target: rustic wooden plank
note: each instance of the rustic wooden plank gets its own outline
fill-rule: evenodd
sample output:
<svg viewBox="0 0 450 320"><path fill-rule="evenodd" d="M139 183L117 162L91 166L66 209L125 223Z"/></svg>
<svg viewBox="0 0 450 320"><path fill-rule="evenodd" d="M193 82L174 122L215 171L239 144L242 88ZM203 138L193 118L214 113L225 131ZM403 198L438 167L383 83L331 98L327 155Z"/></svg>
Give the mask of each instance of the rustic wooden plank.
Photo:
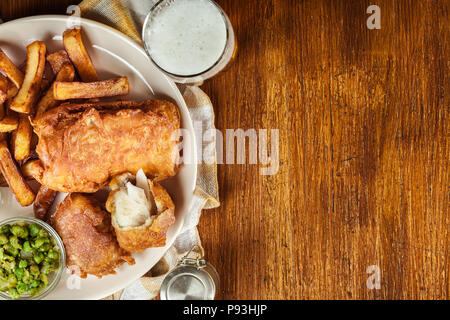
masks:
<svg viewBox="0 0 450 320"><path fill-rule="evenodd" d="M296 92L301 99L295 109L293 126L301 136L302 146L297 156L303 155L303 161L298 164L292 158L289 165L294 168L293 173L296 192L292 192L291 201L296 211L298 220L302 227L299 233L299 238L296 244L299 263L302 269L300 276L301 293L296 298L316 299L326 292L332 293L327 278L331 276L330 263L330 251L331 247L326 236L332 232L332 228L330 219L333 208L331 187L332 135L332 129L333 125L330 110L330 88L329 53L327 49L333 32L328 21L329 9L314 1L302 2L301 7L297 7L296 13L300 21L298 30L292 32L297 35L296 45L300 47L299 62L294 65L300 65L300 70L295 71L300 90ZM313 34L310 30L316 30Z"/></svg>
<svg viewBox="0 0 450 320"><path fill-rule="evenodd" d="M254 279L258 270L252 266L249 274L247 261L220 259L219 269L225 286L223 298L339 298L388 299L411 298L446 298L449 292L448 237L449 219L445 196L448 192L448 125L445 121L447 115L448 83L445 60L449 56L445 25L449 5L429 1L423 6L407 1L383 1L379 3L382 15L382 30L367 30L366 25L368 1L268 1L259 8L248 9L249 5L233 6L232 0L219 2L231 14L242 46L237 64L229 73L238 73L237 78L217 78L205 83L205 90L211 94L218 110L218 127L229 128L242 122L234 120L250 107L258 120L269 116L275 119L280 107L265 97L284 92L288 136L285 141L287 158L282 158L283 165L288 167L288 184L272 191L279 202L274 203L254 195L243 209L240 195L250 191L257 194L265 184L264 178L255 181L254 176L234 175L243 168L220 167L220 186L240 178L240 187L230 198L227 190L223 191L226 207L203 215L200 231L211 260L237 250L244 256L271 259L265 265L264 279L268 282L263 291ZM238 248L227 240L228 226L222 221L231 214L236 227L239 222L259 224L263 218L267 233L252 245ZM419 138L423 146L419 156L405 147L404 133L419 126L430 130ZM370 290L366 287L367 269L372 264L381 268L381 290ZM417 116L410 108L423 95L427 96L427 116ZM242 79L247 67L258 76L254 79L265 94L255 96L251 79ZM234 82L233 96L239 108L230 107L229 97L220 89ZM280 68L285 72L284 84L279 88L265 85L279 80ZM413 75L406 67L421 69L416 65L429 66L420 74ZM404 51L408 46L414 51L421 50L427 54L407 56ZM280 50L278 41L274 40L274 28L284 43L284 50ZM274 226L279 222L296 221L290 228ZM273 253L281 247L272 243L283 240L287 249ZM279 229L292 232L292 237L278 236ZM284 204L283 192L290 192L289 204ZM408 29L400 29L401 20L407 21ZM278 19L275 25L270 18L274 11ZM257 31L249 36L249 24ZM240 227L239 232L249 232L249 228ZM208 232L214 226L219 235ZM422 85L410 86L413 79ZM269 61L267 52L276 53ZM418 188L422 191L416 195L411 192Z"/></svg>
<svg viewBox="0 0 450 320"><path fill-rule="evenodd" d="M401 6L397 3L396 44L396 55L401 57L396 65L398 78L402 80L397 82L398 106L400 111L399 154L401 165L400 171L401 183L400 213L404 224L404 236L393 239L393 246L405 252L402 260L404 268L403 289L403 298L448 299L450 283L449 278L449 232L450 224L448 207L449 175L449 156L448 143L449 131L448 115L450 103L449 90L449 48L450 30L444 21L449 21L450 2L446 1L415 2L410 6Z"/></svg>
<svg viewBox="0 0 450 320"><path fill-rule="evenodd" d="M73 1L69 0L2 0L0 3L0 17L5 21L19 18L32 15L47 14L65 14L68 6L74 4L82 2L78 0Z"/></svg>

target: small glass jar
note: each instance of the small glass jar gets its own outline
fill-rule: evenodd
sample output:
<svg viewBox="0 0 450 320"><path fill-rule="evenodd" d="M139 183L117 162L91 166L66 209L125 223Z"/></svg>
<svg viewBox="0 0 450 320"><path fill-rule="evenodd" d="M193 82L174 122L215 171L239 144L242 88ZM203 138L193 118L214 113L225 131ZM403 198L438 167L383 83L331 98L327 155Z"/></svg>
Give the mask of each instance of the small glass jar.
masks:
<svg viewBox="0 0 450 320"><path fill-rule="evenodd" d="M161 287L160 296L161 300L214 300L220 284L219 276L215 268L210 264L204 260L204 251L200 246L196 246L181 260L180 264L167 275L164 280ZM192 258L191 253L198 249L197 257Z"/></svg>
<svg viewBox="0 0 450 320"><path fill-rule="evenodd" d="M197 0L197 1L209 4L218 10L226 29L226 38L224 48L219 57L216 61L199 72L190 74L182 73L184 74L179 73L175 70L168 70L160 65L152 53L152 47L151 32L152 24L157 17L164 8L186 0L163 0L156 3L152 8L146 18L143 27L142 36L144 47L148 55L155 65L164 73L178 83L189 84L200 84L205 80L214 76L229 66L236 56L237 50L237 44L234 31L230 21L225 12L212 0ZM179 18L184 19L183 14L179 13ZM188 41L190 40L178 40L178 42ZM198 17L201 22L204 17ZM190 61L183 61L188 65ZM191 42L189 45L194 46Z"/></svg>
<svg viewBox="0 0 450 320"><path fill-rule="evenodd" d="M31 217L15 217L4 220L0 222L0 227L4 225L8 225L19 224L23 223L24 225L31 224L36 224L48 232L51 237L55 239L59 250L59 269L56 271L50 273L48 277L49 282L47 286L35 296L25 295L21 295L18 300L41 300L56 288L61 278L62 274L65 270L66 260L65 248L62 240L58 234L50 225L46 223L41 220ZM0 299L11 300L11 296L6 292L0 291Z"/></svg>

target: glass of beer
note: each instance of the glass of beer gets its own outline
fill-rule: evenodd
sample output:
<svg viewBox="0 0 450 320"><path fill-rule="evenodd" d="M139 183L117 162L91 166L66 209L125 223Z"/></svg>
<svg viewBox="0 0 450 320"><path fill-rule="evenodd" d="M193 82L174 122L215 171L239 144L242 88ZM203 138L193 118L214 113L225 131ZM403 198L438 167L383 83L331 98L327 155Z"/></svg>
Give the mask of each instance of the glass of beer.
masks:
<svg viewBox="0 0 450 320"><path fill-rule="evenodd" d="M158 2L152 7L144 22L142 36L145 50L156 66L176 82L188 84L198 84L222 71L235 56L237 47L233 28L225 12L212 0L163 0Z"/></svg>

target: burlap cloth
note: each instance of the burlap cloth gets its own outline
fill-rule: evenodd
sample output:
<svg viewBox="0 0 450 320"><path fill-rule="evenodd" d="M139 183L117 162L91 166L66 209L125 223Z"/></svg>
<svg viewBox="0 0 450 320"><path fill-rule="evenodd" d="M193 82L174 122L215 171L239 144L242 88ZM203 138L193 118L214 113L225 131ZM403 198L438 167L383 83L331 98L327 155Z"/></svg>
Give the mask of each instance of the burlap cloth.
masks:
<svg viewBox="0 0 450 320"><path fill-rule="evenodd" d="M200 238L196 227L198 223L203 209L215 208L220 205L218 193L215 138L206 143L202 142L202 136L197 137L198 150L203 159L210 159L204 162L215 164L198 164L197 186L193 203L189 215L181 232L174 244L167 252L162 260L142 278L137 281L127 288L107 298L111 300L130 300L153 299L159 296L160 287L165 276L195 244L201 245ZM158 1L150 0L85 0L78 6L82 17L98 21L118 29L138 43L142 45L141 34L142 24L149 10ZM179 86L189 109L191 117L196 127L200 126L203 132L209 129L214 129L214 111L209 97L199 88L195 86ZM75 7L67 13L76 13Z"/></svg>

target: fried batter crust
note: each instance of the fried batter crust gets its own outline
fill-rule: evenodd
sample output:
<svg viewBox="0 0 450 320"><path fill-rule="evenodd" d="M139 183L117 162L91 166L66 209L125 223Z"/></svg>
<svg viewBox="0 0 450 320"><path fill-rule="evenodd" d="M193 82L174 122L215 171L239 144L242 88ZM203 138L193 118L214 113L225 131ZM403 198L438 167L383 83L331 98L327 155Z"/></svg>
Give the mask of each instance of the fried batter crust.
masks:
<svg viewBox="0 0 450 320"><path fill-rule="evenodd" d="M53 190L69 193L77 192L88 193L93 193L104 187L113 176L126 172L136 174L138 170L142 168L146 175L161 179L173 176L177 173L179 156L177 132L180 127L180 117L178 109L175 105L167 101L157 100L146 100L141 102L129 101L103 102L80 104L64 104L47 112L33 121L33 127L39 138L39 143L36 150L42 162L43 170L42 177L36 177L43 184Z"/></svg>
<svg viewBox="0 0 450 320"><path fill-rule="evenodd" d="M56 212L51 219L51 223L62 239L65 246L67 258L67 266L77 273L82 278L86 278L88 274L94 275L100 278L103 276L117 273L113 270L126 262L131 265L136 264L130 253L119 247L111 223L110 215L105 211L100 203L93 197L80 194L72 194L67 196L65 200L58 205Z"/></svg>
<svg viewBox="0 0 450 320"><path fill-rule="evenodd" d="M165 246L167 232L169 228L175 221L175 206L170 196L162 186L155 182L154 183L150 182L155 202L157 207L158 215L152 219L148 219L144 225L137 227L120 227L115 221L114 217L115 211L114 198L114 194L117 190L111 192L106 205L106 209L112 213L112 224L114 228L119 245L124 249L130 252L141 252L152 247L160 247Z"/></svg>

